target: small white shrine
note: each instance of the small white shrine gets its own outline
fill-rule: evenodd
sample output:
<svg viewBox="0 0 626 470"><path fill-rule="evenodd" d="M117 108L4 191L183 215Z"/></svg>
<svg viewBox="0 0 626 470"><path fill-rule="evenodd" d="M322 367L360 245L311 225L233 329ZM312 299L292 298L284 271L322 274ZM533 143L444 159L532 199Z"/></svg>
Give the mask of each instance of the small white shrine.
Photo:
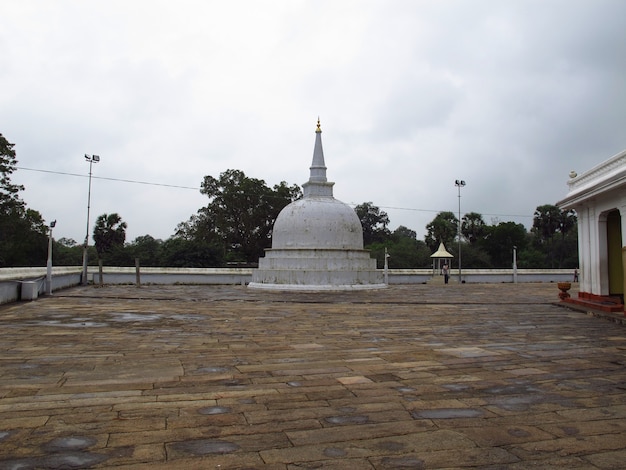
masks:
<svg viewBox="0 0 626 470"><path fill-rule="evenodd" d="M259 259L259 266L252 274L251 288L283 290L347 290L384 288L383 273L376 268L376 260L370 256L369 250L363 250L363 236L361 223L354 209L333 197L333 183L327 181L326 170L321 138L321 127L318 119L312 164L308 182L303 184L303 198L288 205L280 212L274 224L272 236L272 248L265 251L265 257Z"/></svg>
<svg viewBox="0 0 626 470"><path fill-rule="evenodd" d="M451 267L448 261L455 257L447 251L443 242L440 242L439 246L437 251L430 256L433 261L433 275L441 274L442 264L443 259L443 264L447 264Z"/></svg>

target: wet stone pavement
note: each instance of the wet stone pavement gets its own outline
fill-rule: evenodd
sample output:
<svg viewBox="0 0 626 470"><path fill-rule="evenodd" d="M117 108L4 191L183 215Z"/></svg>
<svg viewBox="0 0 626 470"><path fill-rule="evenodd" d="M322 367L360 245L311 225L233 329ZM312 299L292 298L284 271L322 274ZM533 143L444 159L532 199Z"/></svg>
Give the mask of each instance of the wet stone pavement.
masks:
<svg viewBox="0 0 626 470"><path fill-rule="evenodd" d="M436 286L394 286L381 291L341 293L258 292L242 286L129 286L73 288L30 302L0 306L0 469L173 469L436 469L451 468L494 469L626 469L626 326L555 305L559 292L555 284L452 284Z"/></svg>

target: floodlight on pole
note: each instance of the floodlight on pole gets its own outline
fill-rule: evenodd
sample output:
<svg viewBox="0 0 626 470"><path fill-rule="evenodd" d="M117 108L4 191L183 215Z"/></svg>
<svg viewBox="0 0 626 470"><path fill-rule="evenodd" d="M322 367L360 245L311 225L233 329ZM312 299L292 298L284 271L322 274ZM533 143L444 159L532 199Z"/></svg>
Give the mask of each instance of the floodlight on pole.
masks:
<svg viewBox="0 0 626 470"><path fill-rule="evenodd" d="M462 281L462 265L461 258L462 260L461 253L461 188L465 186L466 184L464 180L455 180L455 185L458 189L458 215L459 213L458 222L458 259L459 279L459 283L463 282Z"/></svg>
<svg viewBox="0 0 626 470"><path fill-rule="evenodd" d="M97 155L91 155L85 154L85 159L89 164L89 181L88 192L87 211L87 215L86 234L83 247L83 267L82 284L85 285L87 284L88 250L89 229L90 209L91 181L92 177L92 167L93 163L97 163L100 161L100 157Z"/></svg>

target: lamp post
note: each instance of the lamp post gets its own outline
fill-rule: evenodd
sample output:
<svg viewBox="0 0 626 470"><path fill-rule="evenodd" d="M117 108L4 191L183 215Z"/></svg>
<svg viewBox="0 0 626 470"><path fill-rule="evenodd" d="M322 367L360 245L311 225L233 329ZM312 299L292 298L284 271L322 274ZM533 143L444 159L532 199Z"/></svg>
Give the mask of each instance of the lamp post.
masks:
<svg viewBox="0 0 626 470"><path fill-rule="evenodd" d="M458 189L458 212L459 216L458 221L458 256L459 278L459 284L462 280L461 243L461 187L464 187L466 184L464 180L455 180L455 185Z"/></svg>
<svg viewBox="0 0 626 470"><path fill-rule="evenodd" d="M513 246L513 282L516 283L517 283L517 246Z"/></svg>
<svg viewBox="0 0 626 470"><path fill-rule="evenodd" d="M87 283L88 252L89 226L90 208L91 181L92 177L92 164L100 161L100 157L97 155L89 155L85 154L85 160L89 162L89 179L87 209L87 214L86 235L84 243L83 256L83 266L82 285L86 285Z"/></svg>
<svg viewBox="0 0 626 470"><path fill-rule="evenodd" d="M387 286L389 284L388 269L388 260L390 256L388 253L387 247L385 247L384 257L384 282Z"/></svg>
<svg viewBox="0 0 626 470"><path fill-rule="evenodd" d="M46 281L46 291L49 296L52 292L52 230L56 224L56 219L50 223L49 229L48 246L47 268Z"/></svg>

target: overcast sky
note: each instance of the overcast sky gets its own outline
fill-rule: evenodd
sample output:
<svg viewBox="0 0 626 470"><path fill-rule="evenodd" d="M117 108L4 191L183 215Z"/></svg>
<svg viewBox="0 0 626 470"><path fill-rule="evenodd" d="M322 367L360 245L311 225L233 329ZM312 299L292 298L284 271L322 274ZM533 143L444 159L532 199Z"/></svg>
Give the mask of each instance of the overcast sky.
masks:
<svg viewBox="0 0 626 470"><path fill-rule="evenodd" d="M566 195L569 170L584 172L626 148L626 0L383 0L83 1L0 0L0 132L15 145L19 167L11 181L26 186L21 195L29 208L39 211L47 222L56 219L55 238L68 237L82 243L86 233L89 165L83 155L99 154L101 161L93 166L89 236L98 214L117 212L128 223L127 242L146 234L165 239L209 201L198 192L203 177L235 168L272 186L281 181L301 185L308 179L314 144L316 120L320 116L328 179L335 182L334 197L353 206L369 200L388 213L392 230L403 224L423 239L426 225L441 211L458 212L457 178L467 182L461 193L461 213L480 212L488 224L513 220L530 227L536 206L555 203Z"/></svg>

